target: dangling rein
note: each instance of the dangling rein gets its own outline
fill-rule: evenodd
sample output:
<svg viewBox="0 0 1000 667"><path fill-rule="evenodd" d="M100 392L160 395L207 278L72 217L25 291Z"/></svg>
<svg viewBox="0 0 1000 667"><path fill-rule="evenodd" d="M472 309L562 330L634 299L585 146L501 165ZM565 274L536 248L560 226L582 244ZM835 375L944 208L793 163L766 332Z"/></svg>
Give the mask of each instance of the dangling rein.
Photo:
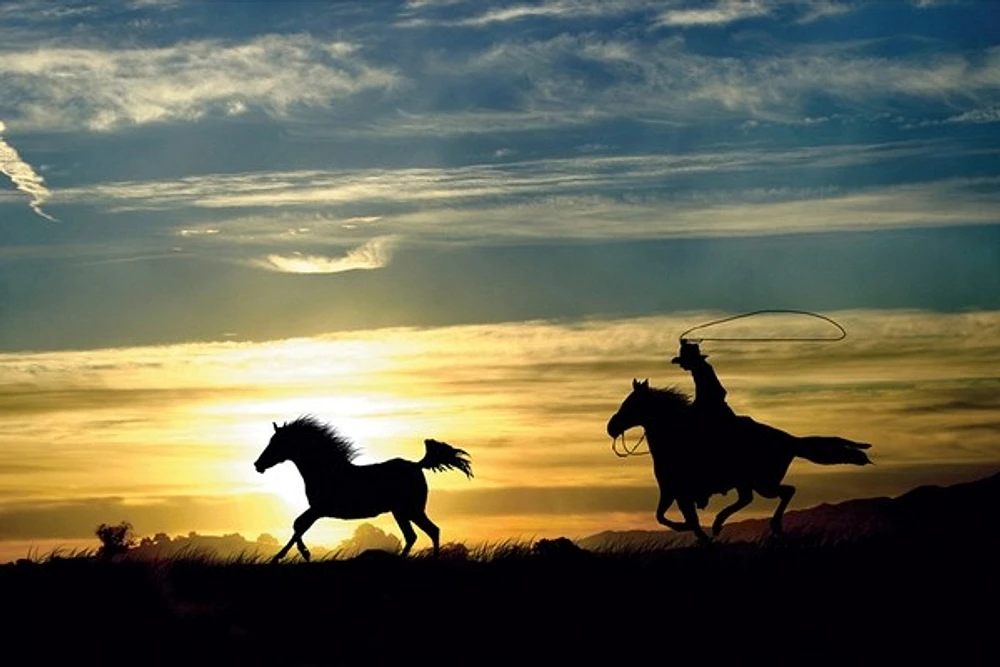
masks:
<svg viewBox="0 0 1000 667"><path fill-rule="evenodd" d="M649 451L637 451L638 448L645 439L645 433L637 440L631 449L628 447L625 436L624 432L620 435L622 442L622 451L620 452L617 445L618 437L613 437L611 447L613 453L620 458L626 458L630 456L649 455Z"/></svg>

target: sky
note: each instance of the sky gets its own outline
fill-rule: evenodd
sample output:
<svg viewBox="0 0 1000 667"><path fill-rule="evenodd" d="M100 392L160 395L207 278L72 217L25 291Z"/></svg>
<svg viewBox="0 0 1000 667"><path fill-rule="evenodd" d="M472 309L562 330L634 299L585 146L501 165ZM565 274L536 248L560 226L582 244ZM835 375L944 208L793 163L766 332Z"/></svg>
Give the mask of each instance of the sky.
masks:
<svg viewBox="0 0 1000 667"><path fill-rule="evenodd" d="M471 452L475 475L430 472L430 513L448 542L584 535L605 530L654 529L655 488L648 458L615 458L603 427L637 378L692 391L690 378L670 362L681 332L709 320L764 309L806 309L834 318L849 334L838 342L740 342L739 337L835 336L823 321L792 315L762 315L710 330L723 339L703 343L736 411L796 434L832 434L873 443L874 467L848 470L794 463L786 480L800 489L790 509L978 478L1000 470L1000 46L995 3L963 1L731 0L641 2L625 0L339 2L11 1L0 9L0 560L56 545L89 544L97 523L130 520L139 533L272 533L283 540L306 501L296 471L286 464L259 476L251 466L277 423L314 413L357 441L368 463L396 456L419 459L424 437L444 440ZM306 539L333 544L352 533L356 523L325 519ZM735 517L770 514L774 502L759 500ZM703 522L731 499L715 497Z"/></svg>

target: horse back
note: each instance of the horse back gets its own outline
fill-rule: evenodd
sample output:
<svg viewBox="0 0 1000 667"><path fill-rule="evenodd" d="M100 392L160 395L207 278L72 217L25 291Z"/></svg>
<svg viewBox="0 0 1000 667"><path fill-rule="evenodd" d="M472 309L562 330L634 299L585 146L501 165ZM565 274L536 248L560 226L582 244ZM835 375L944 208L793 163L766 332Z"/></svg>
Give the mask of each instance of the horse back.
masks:
<svg viewBox="0 0 1000 667"><path fill-rule="evenodd" d="M422 469L415 463L397 458L374 464L353 466L333 479L329 487L314 497L310 495L310 503L327 516L346 519L371 518L383 513L398 511L406 513L425 508L428 488Z"/></svg>

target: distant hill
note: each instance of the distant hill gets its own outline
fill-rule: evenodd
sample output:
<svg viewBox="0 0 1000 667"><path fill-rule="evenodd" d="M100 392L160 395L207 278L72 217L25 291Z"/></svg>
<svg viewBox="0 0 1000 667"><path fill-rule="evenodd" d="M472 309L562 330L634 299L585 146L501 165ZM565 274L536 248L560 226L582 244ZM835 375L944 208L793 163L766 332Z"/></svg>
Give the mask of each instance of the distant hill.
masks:
<svg viewBox="0 0 1000 667"><path fill-rule="evenodd" d="M944 487L931 485L918 487L896 498L882 497L852 500L834 504L822 504L813 508L786 512L782 526L788 535L807 539L812 542L832 544L865 540L894 539L921 540L938 538L945 532L982 534L990 531L1000 510L1000 472L981 480ZM661 530L604 531L575 541L580 547L590 550L622 548L670 548L690 545L695 541L691 533L680 533L665 528ZM718 540L724 542L756 542L768 536L768 518L726 523Z"/></svg>

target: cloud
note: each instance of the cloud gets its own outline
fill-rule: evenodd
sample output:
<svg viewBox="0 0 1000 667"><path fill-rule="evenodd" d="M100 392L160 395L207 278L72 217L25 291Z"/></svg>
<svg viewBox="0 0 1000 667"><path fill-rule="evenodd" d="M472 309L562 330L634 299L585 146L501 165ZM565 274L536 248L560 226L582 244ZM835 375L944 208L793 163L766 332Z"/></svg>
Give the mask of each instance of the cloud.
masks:
<svg viewBox="0 0 1000 667"><path fill-rule="evenodd" d="M798 21L801 23L810 23L828 17L845 15L852 12L858 6L835 0L807 0L802 4L805 11Z"/></svg>
<svg viewBox="0 0 1000 667"><path fill-rule="evenodd" d="M117 212L186 210L184 224L172 232L186 255L253 264L273 271L326 273L359 268L381 268L391 260L395 236L420 242L477 245L530 241L653 239L761 235L995 224L1000 200L996 178L954 178L883 185L843 184L839 174L831 184L829 174L882 165L895 175L903 163L932 164L997 157L996 147L968 146L946 140L915 140L872 144L842 144L780 148L722 146L695 152L622 156L590 154L551 159L496 161L447 168L351 169L208 174L174 180L109 182L60 190L60 201ZM160 239L157 246L77 249L100 260L164 255ZM65 248L32 250L33 257ZM344 257L339 249L356 248Z"/></svg>
<svg viewBox="0 0 1000 667"><path fill-rule="evenodd" d="M21 158L17 151L4 140L2 136L6 125L0 120L0 172L9 178L17 189L30 197L29 205L34 212L40 216L51 221L56 221L56 219L44 212L40 206L50 197L51 193L45 185L42 177L36 173L32 167Z"/></svg>
<svg viewBox="0 0 1000 667"><path fill-rule="evenodd" d="M910 141L875 144L840 144L782 149L721 147L698 152L616 156L586 155L575 157L485 163L445 168L421 168L281 171L203 175L173 180L111 182L60 190L61 199L75 203L106 206L120 210L152 210L188 206L207 209L299 206L310 207L383 202L421 204L468 202L499 197L610 195L640 187L660 189L672 180L697 174L704 178L725 174L744 174L748 180L757 171L820 169L856 167L903 159L928 159L944 156L955 158L996 153L988 148L967 148L941 141ZM273 229L338 225L369 216L321 216L313 210L308 214L283 214ZM259 234L267 226L252 227Z"/></svg>
<svg viewBox="0 0 1000 667"><path fill-rule="evenodd" d="M256 265L278 272L308 274L323 274L336 273L354 270L371 270L381 268L389 264L397 239L393 236L382 236L373 238L361 246L351 250L341 257L333 257L295 253L288 255L270 254L265 259L256 261Z"/></svg>
<svg viewBox="0 0 1000 667"><path fill-rule="evenodd" d="M529 19L546 18L567 21L581 18L616 15L648 8L648 4L642 0L545 0L532 4L515 4L499 8L491 8L482 13L457 18L453 15L456 7L462 5L479 9L479 4L449 1L441 2L408 2L406 11L396 25L403 28L438 26L466 27L479 28ZM436 11L447 7L452 13L447 17ZM417 16L422 11L426 12L424 16Z"/></svg>
<svg viewBox="0 0 1000 667"><path fill-rule="evenodd" d="M423 50L419 56L394 61L356 32L354 41L326 40L304 34L264 35L244 42L199 40L156 47L123 49L41 45L8 48L0 59L0 73L10 94L0 101L0 111L27 128L112 130L132 125L262 113L332 132L329 113L337 115L337 137L373 137L525 131L588 125L625 117L638 121L689 124L754 120L791 123L821 113L868 117L880 111L902 112L920 99L931 112L959 114L986 104L999 88L1000 52L995 48L965 50L885 49L885 40L795 43L760 52L739 43L740 58L696 51L679 33L659 40L633 32L575 31L563 24L559 32L510 39L502 33L453 53L446 48ZM645 10L633 3L555 2L487 10L479 16L439 20L482 21L491 24L541 14L565 21L577 16ZM711 25L785 10L785 4L724 2L705 9L667 9L662 20L683 25ZM829 3L796 3L788 11L806 21L844 11L849 5ZM441 95L442 90L462 91L460 95Z"/></svg>
<svg viewBox="0 0 1000 667"><path fill-rule="evenodd" d="M693 9L672 9L663 13L657 21L657 25L686 27L695 26L717 26L724 25L738 21L768 15L770 11L766 4L757 0L720 0L713 7Z"/></svg>
<svg viewBox="0 0 1000 667"><path fill-rule="evenodd" d="M509 90L506 107L440 108L418 114L401 113L372 118L372 132L398 134L511 132L602 123L617 119L698 125L747 120L794 123L815 115L820 103L826 116L837 114L869 120L875 111L910 111L917 99L925 103L924 109L953 112L990 98L1000 89L1000 50L987 48L976 52L906 51L886 55L882 40L788 45L780 54L742 49L738 58L696 52L680 35L654 41L588 33L565 32L549 39L496 41L480 52L457 60L429 59L421 76L452 83Z"/></svg>
<svg viewBox="0 0 1000 667"><path fill-rule="evenodd" d="M974 109L956 115L950 116L942 120L926 120L914 123L908 123L903 126L908 129L918 127L928 127L955 124L987 124L1000 122L1000 106L991 106L987 107Z"/></svg>
<svg viewBox="0 0 1000 667"><path fill-rule="evenodd" d="M109 130L128 125L195 120L209 114L229 115L241 113L252 107L278 117L295 107L322 107L364 91L391 88L401 81L394 69L367 64L354 44L302 35L266 35L238 44L215 40L200 40L153 48L42 47L5 52L0 60L0 72L9 94L3 105L19 115L20 123L36 130L87 127L93 130Z"/></svg>

